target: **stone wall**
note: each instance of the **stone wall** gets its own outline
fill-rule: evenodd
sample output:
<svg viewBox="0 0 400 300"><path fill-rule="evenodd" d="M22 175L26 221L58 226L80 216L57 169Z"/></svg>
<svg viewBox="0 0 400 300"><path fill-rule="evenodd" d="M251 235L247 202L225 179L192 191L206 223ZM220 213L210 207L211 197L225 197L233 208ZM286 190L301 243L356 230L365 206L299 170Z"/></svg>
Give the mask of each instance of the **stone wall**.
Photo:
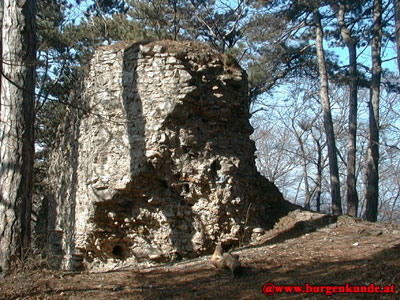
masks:
<svg viewBox="0 0 400 300"><path fill-rule="evenodd" d="M99 48L94 55L79 104L86 113L82 115L82 110L72 109L66 120L59 146L52 154L50 178L54 192L49 201L49 215L55 215L49 225L50 243L57 253L56 257L62 268L106 268L125 265L135 265L162 262L209 253L217 241L233 245L246 243L274 223L278 213L282 213L287 205L277 189L257 173L254 161L255 145L249 138L252 131L249 121L249 109L246 74L230 57L216 53L206 46L200 43L163 41L150 43L123 43Z"/></svg>

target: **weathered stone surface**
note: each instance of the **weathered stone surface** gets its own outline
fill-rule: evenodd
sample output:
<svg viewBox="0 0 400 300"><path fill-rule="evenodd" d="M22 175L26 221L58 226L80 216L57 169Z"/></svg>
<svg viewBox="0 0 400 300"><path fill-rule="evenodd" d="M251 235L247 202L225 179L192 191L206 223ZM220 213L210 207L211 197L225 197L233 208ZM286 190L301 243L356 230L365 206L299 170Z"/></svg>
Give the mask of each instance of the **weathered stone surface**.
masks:
<svg viewBox="0 0 400 300"><path fill-rule="evenodd" d="M248 241L254 232L260 232L274 222L276 209L285 204L278 190L257 173L254 161L255 145L248 137L252 132L249 120L246 73L236 65L224 65L223 56L203 45L191 42L164 42L149 43L125 43L99 48L94 54L79 105L84 106L89 113L82 115L71 109L64 128L64 134L52 156L50 176L54 190L50 207L56 214L49 226L53 248L57 248L58 259L64 268L94 268L167 261L209 253L213 250L217 241L235 245Z"/></svg>

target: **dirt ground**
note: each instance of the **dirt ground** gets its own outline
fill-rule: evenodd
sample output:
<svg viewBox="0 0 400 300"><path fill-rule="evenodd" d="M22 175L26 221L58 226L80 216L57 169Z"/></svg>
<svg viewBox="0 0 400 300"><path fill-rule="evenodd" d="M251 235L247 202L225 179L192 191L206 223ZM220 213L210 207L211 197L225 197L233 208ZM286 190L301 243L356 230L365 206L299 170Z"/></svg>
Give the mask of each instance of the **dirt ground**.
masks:
<svg viewBox="0 0 400 300"><path fill-rule="evenodd" d="M235 249L234 253L239 254L242 267L242 274L234 277L228 272L216 270L209 262L209 256L140 270L131 269L117 270L101 273L74 273L39 269L11 274L0 280L0 299L94 299L98 300L131 299L310 299L400 299L400 227L393 225L363 222L349 217L334 217L306 212L295 211L280 220L273 229L260 236L257 244L250 247ZM342 286L348 284L352 286L388 286L394 293L364 293L354 294L348 293L325 296L326 292L318 293L277 293L272 296L263 295L263 286L270 282L277 286L290 285L302 286L306 290L306 284L321 289L321 286Z"/></svg>

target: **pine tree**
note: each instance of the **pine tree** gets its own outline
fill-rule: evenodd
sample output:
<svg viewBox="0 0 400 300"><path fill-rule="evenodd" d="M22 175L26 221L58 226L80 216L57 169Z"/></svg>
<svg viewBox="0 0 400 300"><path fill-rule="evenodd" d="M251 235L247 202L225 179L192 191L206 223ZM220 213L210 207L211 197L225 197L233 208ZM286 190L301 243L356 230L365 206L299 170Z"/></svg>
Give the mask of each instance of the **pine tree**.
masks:
<svg viewBox="0 0 400 300"><path fill-rule="evenodd" d="M379 197L379 174L378 170L379 166L379 112L380 90L382 72L381 61L381 53L383 29L382 28L382 0L374 0L373 19L374 20L371 47L372 71L372 75L370 93L370 99L368 103L369 115L369 142L367 158L367 164L366 179L367 177L366 204L365 219L373 222L377 221Z"/></svg>
<svg viewBox="0 0 400 300"><path fill-rule="evenodd" d="M354 35L351 28L345 21L345 15L349 5L348 1L340 1L336 7L338 23L340 31L341 37L348 50L349 58L349 70L348 74L349 90L349 115L348 124L349 124L348 135L347 173L346 188L347 195L346 198L348 214L357 218L358 208L358 196L356 186L356 148L357 126L358 87L357 70L357 39Z"/></svg>
<svg viewBox="0 0 400 300"><path fill-rule="evenodd" d="M35 34L35 0L16 1L12 0L3 0L2 3L6 9L3 11L2 26L2 58L0 142L1 154L0 183L0 266L3 271L7 271L13 261L23 257L30 245L31 235L30 225L31 217L32 177L34 154L33 126L34 121L34 90L36 41Z"/></svg>
<svg viewBox="0 0 400 300"><path fill-rule="evenodd" d="M316 45L320 79L320 96L322 104L323 112L324 125L328 148L328 152L330 172L331 195L332 199L332 213L335 215L342 215L339 174L337 158L337 154L335 136L331 112L331 107L329 98L328 81L328 76L326 68L325 54L323 47L323 32L319 7L315 7L314 10L314 21L316 29Z"/></svg>

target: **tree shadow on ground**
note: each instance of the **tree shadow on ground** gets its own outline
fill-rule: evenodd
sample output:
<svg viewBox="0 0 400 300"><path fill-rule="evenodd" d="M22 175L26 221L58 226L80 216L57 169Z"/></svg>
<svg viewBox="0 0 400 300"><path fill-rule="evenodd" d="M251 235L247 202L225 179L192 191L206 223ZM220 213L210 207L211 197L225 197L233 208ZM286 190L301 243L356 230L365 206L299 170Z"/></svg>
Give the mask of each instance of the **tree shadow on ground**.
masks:
<svg viewBox="0 0 400 300"><path fill-rule="evenodd" d="M273 299L322 299L326 297L332 299L399 299L400 261L400 243L393 243L392 236L376 237L374 244L368 244L368 238L358 247L348 247L348 240L337 239L335 247L325 247L321 256L312 254L315 246L323 247L324 239L317 236L310 236L311 241L302 247L296 247L307 240L301 239L272 248L263 246L240 252L242 262L244 269L241 276L234 277L228 272L220 271L213 267L207 258L196 259L172 265L161 265L148 269L91 274L85 273L61 276L41 271L19 277L10 276L0 282L0 299L166 299L260 299L264 298L262 287L267 283L272 283L277 286L294 285L303 287L307 284L314 286L343 285L348 284L353 285L368 286L372 283L382 287L394 284L395 294L335 294L327 297L324 293L276 293ZM350 249L346 252L336 251L338 247L343 250ZM387 247L378 252L376 247ZM361 248L364 243L366 248Z"/></svg>
<svg viewBox="0 0 400 300"><path fill-rule="evenodd" d="M311 233L317 231L317 230L328 226L337 222L338 216L324 215L319 218L314 219L310 220L300 221L295 222L292 227L284 231L279 232L279 233L266 241L263 245L270 245L274 244L281 243L287 240L297 238L307 233Z"/></svg>
<svg viewBox="0 0 400 300"><path fill-rule="evenodd" d="M258 266L246 266L243 273L240 277L233 278L229 273L220 272L214 269L207 268L182 270L175 272L162 272L142 274L140 279L149 284L153 287L145 292L147 299L183 299L187 298L198 299L256 299L263 296L262 288L268 281L278 285L299 285L303 286L307 283L312 286L345 285L345 284L367 286L372 283L381 286L396 284L395 288L396 294L336 294L330 297L337 299L398 299L399 291L400 243L392 247L384 250L373 256L362 259L348 260L340 260L332 262L319 262L307 261L294 265L289 261L277 266L271 265L262 265L261 260ZM301 294L290 294L290 299L321 299L326 293L303 293ZM274 294L274 299L287 299L288 293Z"/></svg>

